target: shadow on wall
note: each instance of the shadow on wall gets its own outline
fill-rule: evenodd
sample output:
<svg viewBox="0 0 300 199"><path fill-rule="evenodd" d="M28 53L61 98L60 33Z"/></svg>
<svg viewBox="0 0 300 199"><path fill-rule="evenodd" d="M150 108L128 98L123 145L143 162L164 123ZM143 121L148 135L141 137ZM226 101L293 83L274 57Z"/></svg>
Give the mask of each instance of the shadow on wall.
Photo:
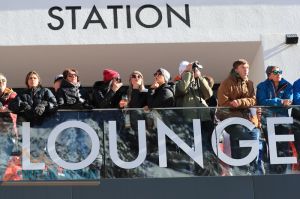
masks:
<svg viewBox="0 0 300 199"><path fill-rule="evenodd" d="M272 48L269 49L264 51L264 60L267 60L272 57L291 47L291 45L288 45L284 43L281 43L277 45Z"/></svg>

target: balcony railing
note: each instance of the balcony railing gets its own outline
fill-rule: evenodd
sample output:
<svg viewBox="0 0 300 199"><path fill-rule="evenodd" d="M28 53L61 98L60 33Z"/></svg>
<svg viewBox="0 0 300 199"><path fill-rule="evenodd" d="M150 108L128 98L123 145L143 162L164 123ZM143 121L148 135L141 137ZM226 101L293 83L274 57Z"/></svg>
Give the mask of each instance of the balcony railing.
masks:
<svg viewBox="0 0 300 199"><path fill-rule="evenodd" d="M82 111L72 110L60 110L45 119L40 123L31 123L15 117L12 113L0 113L0 181L7 182L55 182L59 181L80 182L97 182L102 178L149 178L172 177L217 176L261 175L276 174L299 174L299 165L298 154L300 147L300 122L299 113L300 107L295 106L290 108L256 107L251 109L205 108L177 108L155 109L146 111L142 109L110 109Z"/></svg>

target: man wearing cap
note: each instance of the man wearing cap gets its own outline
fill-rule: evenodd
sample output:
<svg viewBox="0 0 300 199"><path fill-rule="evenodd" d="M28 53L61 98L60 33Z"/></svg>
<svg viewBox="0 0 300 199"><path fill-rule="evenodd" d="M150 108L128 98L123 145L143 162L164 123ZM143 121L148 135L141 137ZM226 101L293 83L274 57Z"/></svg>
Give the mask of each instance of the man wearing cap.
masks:
<svg viewBox="0 0 300 199"><path fill-rule="evenodd" d="M266 119L268 117L288 117L288 111L287 107L291 105L293 100L293 94L292 85L282 77L282 70L277 66L268 66L266 70L267 79L264 81L258 84L257 89L256 98L257 96L257 105L266 106L272 106L274 107L263 108L262 121L262 126L264 131L265 136L267 136L267 132ZM278 142L277 147L279 156L285 156L283 157L289 156L289 149L288 142ZM283 173L286 171L287 165L282 165L278 164L276 165L270 165L270 173ZM275 134L289 134L290 129L289 125L275 125Z"/></svg>
<svg viewBox="0 0 300 199"><path fill-rule="evenodd" d="M163 68L159 68L154 74L154 81L149 90L148 89L147 104L149 108L152 108L174 107L175 102L174 96L174 92L173 88L167 84L171 77L169 72L165 69Z"/></svg>
<svg viewBox="0 0 300 199"><path fill-rule="evenodd" d="M186 61L182 61L179 66L179 73L181 76L181 80L177 81L175 85L176 89L176 107L191 107L187 109L183 109L183 120L189 124L193 124L193 119L201 119L201 124L203 136L203 146L210 146L210 138L213 128L213 123L212 123L209 109L200 109L197 107L208 107L205 100L209 99L213 94L213 92L205 78L202 76L200 71L203 67L197 61L192 63Z"/></svg>
<svg viewBox="0 0 300 199"><path fill-rule="evenodd" d="M98 81L94 83L93 88L93 105L97 108L121 108L118 106L120 106L119 102L121 101L122 97L122 95L126 94L126 93L123 87L122 89L120 88L124 85L121 81L120 75L117 71L110 69L104 69L103 72L103 81Z"/></svg>
<svg viewBox="0 0 300 199"><path fill-rule="evenodd" d="M256 104L256 98L254 89L253 82L248 79L249 70L249 66L248 62L244 59L239 59L233 63L233 67L228 78L223 81L220 86L217 93L218 101L218 106L221 108L218 108L217 115L218 119L222 121L228 118L235 117L240 117L253 122L253 117L249 108ZM232 158L237 159L243 158L249 154L250 150L249 148L240 148L239 143L240 140L257 140L259 136L259 131L256 127L251 131L245 127L236 123L235 125L231 125L225 128L226 132L230 135L231 153ZM246 172L249 172L250 167L246 166L244 167L240 167L240 169L246 169Z"/></svg>

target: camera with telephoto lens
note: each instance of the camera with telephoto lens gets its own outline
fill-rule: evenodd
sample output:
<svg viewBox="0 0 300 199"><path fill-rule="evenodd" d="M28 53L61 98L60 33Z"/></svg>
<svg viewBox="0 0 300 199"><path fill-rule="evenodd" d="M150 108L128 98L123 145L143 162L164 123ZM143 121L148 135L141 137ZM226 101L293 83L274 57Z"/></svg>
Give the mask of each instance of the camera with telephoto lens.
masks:
<svg viewBox="0 0 300 199"><path fill-rule="evenodd" d="M192 64L192 68L193 72L196 68L200 69L203 68L202 65L200 65L199 61L194 61Z"/></svg>

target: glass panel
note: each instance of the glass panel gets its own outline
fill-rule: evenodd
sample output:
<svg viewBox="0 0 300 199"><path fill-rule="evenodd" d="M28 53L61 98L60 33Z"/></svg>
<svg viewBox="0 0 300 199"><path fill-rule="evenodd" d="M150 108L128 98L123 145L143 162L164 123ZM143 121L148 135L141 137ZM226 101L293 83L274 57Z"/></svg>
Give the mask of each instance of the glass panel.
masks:
<svg viewBox="0 0 300 199"><path fill-rule="evenodd" d="M146 111L141 109L107 110L77 111L59 111L41 122L28 125L11 113L0 113L0 176L2 181L99 181L100 177L109 178L185 177L194 176L229 176L252 175L281 174L294 174L299 173L298 154L300 150L300 107L289 108L257 107L250 109L206 108L191 108L155 109ZM30 154L26 147L30 142ZM30 139L26 134L30 132ZM33 170L36 165L39 169ZM56 142L51 142L54 138Z"/></svg>

